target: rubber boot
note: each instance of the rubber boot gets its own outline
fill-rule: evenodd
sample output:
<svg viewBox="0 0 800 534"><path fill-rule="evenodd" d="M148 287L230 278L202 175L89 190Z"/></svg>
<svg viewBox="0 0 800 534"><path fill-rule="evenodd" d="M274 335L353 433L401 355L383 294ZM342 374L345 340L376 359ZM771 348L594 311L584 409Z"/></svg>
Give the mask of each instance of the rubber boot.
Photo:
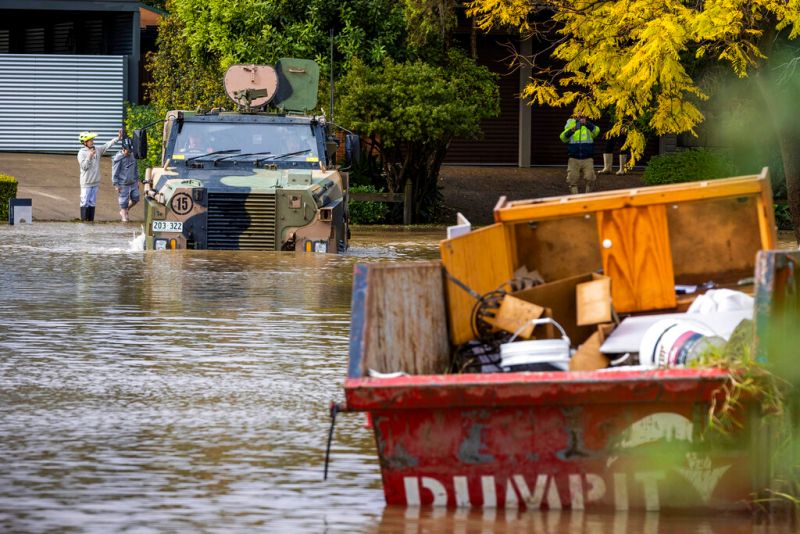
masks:
<svg viewBox="0 0 800 534"><path fill-rule="evenodd" d="M577 185L573 186L570 186L570 194L579 194L579 190Z"/></svg>
<svg viewBox="0 0 800 534"><path fill-rule="evenodd" d="M87 208L83 206L81 206L80 209L80 219L82 222L87 221Z"/></svg>
<svg viewBox="0 0 800 534"><path fill-rule="evenodd" d="M619 159L620 164L619 165L619 169L616 174L619 175L623 175L627 173L628 169L627 165L628 157L627 155L620 154Z"/></svg>
<svg viewBox="0 0 800 534"><path fill-rule="evenodd" d="M609 174L613 172L613 153L603 153L603 159L604 167L598 172L601 174Z"/></svg>
<svg viewBox="0 0 800 534"><path fill-rule="evenodd" d="M95 206L90 206L86 208L87 218L88 222L92 222L94 221L95 213Z"/></svg>

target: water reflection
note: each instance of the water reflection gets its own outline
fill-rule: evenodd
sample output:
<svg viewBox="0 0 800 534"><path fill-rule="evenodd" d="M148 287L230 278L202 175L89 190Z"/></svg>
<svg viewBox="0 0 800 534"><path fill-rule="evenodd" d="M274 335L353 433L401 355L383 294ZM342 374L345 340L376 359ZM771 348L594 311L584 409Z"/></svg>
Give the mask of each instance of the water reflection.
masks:
<svg viewBox="0 0 800 534"><path fill-rule="evenodd" d="M508 517L503 513L385 510L373 439L359 415L338 418L328 483L321 482L330 400L340 398L346 363L352 266L359 261L394 261L435 258L444 231L355 231L348 256L198 251L172 253L131 251L132 229L121 225L40 223L28 226L0 226L0 458L0 530L11 532L70 531L207 531L260 529L273 532L410 532L569 531L576 525L606 531L625 520L627 532L647 532L651 521L567 514ZM717 532L690 527L689 532Z"/></svg>

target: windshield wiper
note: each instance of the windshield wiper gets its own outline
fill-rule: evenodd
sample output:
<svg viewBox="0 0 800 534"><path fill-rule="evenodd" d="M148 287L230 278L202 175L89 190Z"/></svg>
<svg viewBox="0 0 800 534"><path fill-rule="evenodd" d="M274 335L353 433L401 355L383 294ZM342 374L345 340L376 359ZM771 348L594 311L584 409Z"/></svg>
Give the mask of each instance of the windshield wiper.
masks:
<svg viewBox="0 0 800 534"><path fill-rule="evenodd" d="M304 153L311 152L311 148L299 151L286 153L272 156L264 158L260 158L256 160L255 164L258 165L262 161L273 161L278 159L295 155L303 154Z"/></svg>
<svg viewBox="0 0 800 534"><path fill-rule="evenodd" d="M216 151L191 157L186 159L185 162L187 162L198 159L219 154L228 154L237 152L241 152L241 149L230 149L224 150Z"/></svg>
<svg viewBox="0 0 800 534"><path fill-rule="evenodd" d="M272 154L272 152L267 151L265 152L254 152L248 153L234 154L220 158L214 159L214 163L225 160L232 158L252 156L259 155L263 155Z"/></svg>

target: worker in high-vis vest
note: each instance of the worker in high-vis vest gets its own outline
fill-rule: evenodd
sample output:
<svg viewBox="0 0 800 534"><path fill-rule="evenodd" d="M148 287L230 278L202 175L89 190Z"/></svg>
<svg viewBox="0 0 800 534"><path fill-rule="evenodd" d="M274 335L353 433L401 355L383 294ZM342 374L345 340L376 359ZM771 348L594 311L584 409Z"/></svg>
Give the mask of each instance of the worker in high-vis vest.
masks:
<svg viewBox="0 0 800 534"><path fill-rule="evenodd" d="M571 194L579 193L578 185L581 176L585 184L585 192L591 192L594 188L596 177L594 170L593 159L594 148L593 141L599 135L600 129L595 125L583 114L579 113L576 117L567 120L564 130L559 137L563 142L568 144L568 152L567 181Z"/></svg>

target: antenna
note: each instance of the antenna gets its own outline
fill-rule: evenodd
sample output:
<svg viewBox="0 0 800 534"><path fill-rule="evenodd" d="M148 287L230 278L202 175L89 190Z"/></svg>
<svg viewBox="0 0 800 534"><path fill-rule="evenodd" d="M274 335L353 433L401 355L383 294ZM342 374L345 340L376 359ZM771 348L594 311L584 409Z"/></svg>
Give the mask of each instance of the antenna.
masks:
<svg viewBox="0 0 800 534"><path fill-rule="evenodd" d="M329 123L333 123L334 119L334 65L333 61L334 41L334 30L332 27L330 30L330 119Z"/></svg>

